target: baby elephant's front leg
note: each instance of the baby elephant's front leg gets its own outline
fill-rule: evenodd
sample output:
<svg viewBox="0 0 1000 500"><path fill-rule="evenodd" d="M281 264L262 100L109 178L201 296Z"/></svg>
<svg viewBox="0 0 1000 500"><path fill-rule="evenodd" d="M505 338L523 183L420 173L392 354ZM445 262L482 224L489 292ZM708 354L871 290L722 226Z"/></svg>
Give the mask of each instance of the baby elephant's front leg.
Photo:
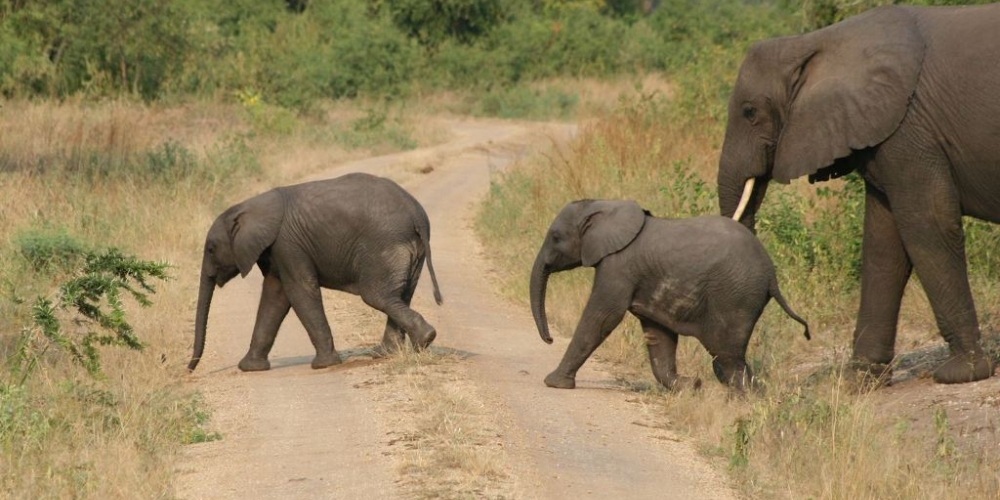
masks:
<svg viewBox="0 0 1000 500"><path fill-rule="evenodd" d="M627 302L623 300L608 300L606 294L602 294L595 291L591 296L585 309L571 341L557 369L548 375L545 379L545 383L548 387L567 389L575 389L575 379L577 371L622 320L627 308Z"/></svg>

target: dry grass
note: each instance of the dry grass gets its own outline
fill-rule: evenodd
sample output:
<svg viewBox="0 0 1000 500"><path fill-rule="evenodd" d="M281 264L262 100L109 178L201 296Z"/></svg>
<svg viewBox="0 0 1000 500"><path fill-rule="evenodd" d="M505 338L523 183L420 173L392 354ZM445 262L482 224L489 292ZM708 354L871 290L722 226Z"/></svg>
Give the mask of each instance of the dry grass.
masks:
<svg viewBox="0 0 1000 500"><path fill-rule="evenodd" d="M767 390L744 398L734 397L715 380L708 354L694 339L682 339L678 355L679 370L706 382L701 392L670 394L659 391L649 370L641 332L634 320L625 321L596 354L614 363L621 377L641 394L642 401L658 406L664 424L694 436L707 455L725 462L743 492L752 498L997 498L1000 494L999 415L994 402L972 389L956 387L937 388L919 378L905 383L895 392L884 390L871 394L855 395L841 377L843 363L848 357L859 292L835 254L810 266L801 255L814 244L794 245L801 232L839 244L854 238L850 225L787 225L780 216L801 212L808 221L834 221L845 217L834 211L849 211L843 199L818 199L814 187L773 185L765 205L776 224L760 235L778 265L781 285L793 308L810 321L815 339L804 341L799 325L789 320L776 306L768 308L758 324L747 358ZM717 212L714 185L701 182L714 179L722 129L721 124L678 119L668 103L639 97L625 101L622 109L583 128L577 140L566 148L526 161L496 179L476 225L499 269L507 270L501 285L506 295L526 302L526 281L539 243L552 218L567 202L581 198L632 198L659 216L681 216ZM572 333L590 291L592 271L579 270L551 276L548 297L549 320L557 331ZM905 296L897 345L901 354L941 344L928 303L915 279ZM971 278L985 330L995 330L998 301L992 267L986 266ZM970 246L970 254L989 251L996 233L983 232ZM945 406L946 401L965 402L962 406ZM827 249L842 250L834 243Z"/></svg>
<svg viewBox="0 0 1000 500"><path fill-rule="evenodd" d="M380 366L380 375L386 382L380 389L381 399L391 401L395 413L401 416L401 420L395 424L390 446L395 447L399 474L406 494L415 498L459 499L464 498L514 498L512 478L508 474L507 458L495 416L478 392L465 369L459 356L433 348L419 353L408 349L390 358Z"/></svg>

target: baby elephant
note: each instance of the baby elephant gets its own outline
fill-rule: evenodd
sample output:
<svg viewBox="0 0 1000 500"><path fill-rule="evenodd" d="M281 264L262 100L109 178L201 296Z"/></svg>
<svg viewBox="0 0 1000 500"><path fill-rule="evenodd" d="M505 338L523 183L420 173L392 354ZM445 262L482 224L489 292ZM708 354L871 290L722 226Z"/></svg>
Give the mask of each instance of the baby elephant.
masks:
<svg viewBox="0 0 1000 500"><path fill-rule="evenodd" d="M429 220L423 208L412 196L391 180L357 172L335 178L273 189L230 207L216 219L206 236L196 317L194 352L188 368L194 370L203 354L208 314L215 286L221 287L237 275L246 276L256 263L264 276L260 302L249 350L238 366L244 372L270 369L268 357L280 325L293 307L317 351L311 367L321 368L341 363L322 304L321 287L359 294L365 303L389 316L379 353L393 352L403 341L405 332L417 348L427 347L434 339L437 331L409 307L426 257L437 304L442 302L431 260Z"/></svg>
<svg viewBox="0 0 1000 500"><path fill-rule="evenodd" d="M697 337L713 357L713 368L718 379L741 391L747 387L753 376L744 359L752 329L772 296L789 316L805 326L805 338L810 339L808 324L788 307L778 288L774 267L763 246L748 229L727 217L705 216L687 219L662 219L653 217L633 201L583 200L568 204L553 221L535 261L530 280L531 309L542 340L551 344L545 310L545 294L548 274L587 266L596 268L592 292L570 344L558 368L544 379L549 387L574 389L576 372L629 311L640 320L646 339L650 362L656 379L668 389L700 386L700 380L677 376L676 351L679 334Z"/></svg>

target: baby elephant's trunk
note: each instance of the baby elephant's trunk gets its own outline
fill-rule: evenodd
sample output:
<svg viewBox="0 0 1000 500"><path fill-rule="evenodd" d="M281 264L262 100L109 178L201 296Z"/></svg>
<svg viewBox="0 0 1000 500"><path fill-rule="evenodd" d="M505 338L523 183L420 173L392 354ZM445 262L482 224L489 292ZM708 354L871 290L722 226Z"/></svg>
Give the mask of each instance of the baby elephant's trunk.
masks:
<svg viewBox="0 0 1000 500"><path fill-rule="evenodd" d="M550 273L545 264L542 252L540 252L533 267L530 279L530 300L532 313L539 333L544 342L551 344L553 341L549 333L547 319L545 309L545 301L547 282Z"/></svg>
<svg viewBox="0 0 1000 500"><path fill-rule="evenodd" d="M195 334L193 354L188 366L188 370L193 371L197 366L203 354L206 334L208 316L215 287L215 283L213 279L202 273L196 313L195 326Z"/></svg>

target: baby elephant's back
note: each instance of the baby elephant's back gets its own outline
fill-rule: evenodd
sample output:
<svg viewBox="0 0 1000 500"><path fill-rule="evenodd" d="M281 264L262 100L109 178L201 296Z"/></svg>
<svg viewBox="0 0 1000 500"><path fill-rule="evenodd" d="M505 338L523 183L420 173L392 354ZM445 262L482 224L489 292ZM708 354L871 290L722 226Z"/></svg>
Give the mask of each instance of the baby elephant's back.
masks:
<svg viewBox="0 0 1000 500"><path fill-rule="evenodd" d="M674 260L673 264L687 269L701 276L714 276L718 280L730 285L743 281L764 281L765 289L774 273L774 266L763 245L749 229L727 217L708 215L683 219L651 219L651 221L662 221L658 225L666 234L674 255L667 257Z"/></svg>
<svg viewBox="0 0 1000 500"><path fill-rule="evenodd" d="M296 207L289 212L303 215L303 221L314 221L318 226L315 231L333 230L396 234L400 236L413 234L418 224L422 230L429 227L427 215L415 198L391 180L363 173L352 173L337 178L317 181L287 187L288 193Z"/></svg>

